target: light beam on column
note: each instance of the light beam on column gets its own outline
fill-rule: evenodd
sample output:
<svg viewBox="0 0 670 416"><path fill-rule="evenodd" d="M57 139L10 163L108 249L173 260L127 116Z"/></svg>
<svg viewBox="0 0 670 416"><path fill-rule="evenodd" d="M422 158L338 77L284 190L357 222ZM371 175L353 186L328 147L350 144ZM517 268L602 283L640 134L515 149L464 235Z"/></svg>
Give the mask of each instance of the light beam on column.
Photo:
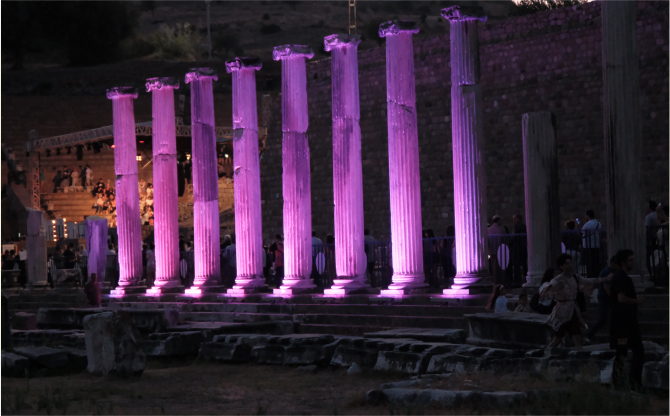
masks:
<svg viewBox="0 0 670 416"><path fill-rule="evenodd" d="M310 159L307 132L308 124L308 108L306 82L306 60L314 57L310 46L294 45L283 45L274 48L273 59L282 61L282 162L283 166L282 185L284 203L283 214L283 225L285 237L285 249L284 253L285 275L282 286L274 291L275 295L286 296L302 292L313 291L316 286L310 278L312 269Z"/></svg>
<svg viewBox="0 0 670 416"><path fill-rule="evenodd" d="M239 295L257 292L266 286L262 268L263 254L260 178L257 105L255 72L263 66L258 58L238 58L226 64L226 71L232 74L233 102L233 151L234 173L234 195L237 275L234 286L226 292L230 295Z"/></svg>

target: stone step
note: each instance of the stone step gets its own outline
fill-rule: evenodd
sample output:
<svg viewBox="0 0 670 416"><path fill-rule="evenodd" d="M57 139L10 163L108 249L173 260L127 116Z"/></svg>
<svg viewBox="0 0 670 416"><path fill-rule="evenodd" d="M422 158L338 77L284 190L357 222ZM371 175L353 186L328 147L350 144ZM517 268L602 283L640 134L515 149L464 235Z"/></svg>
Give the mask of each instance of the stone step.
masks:
<svg viewBox="0 0 670 416"><path fill-rule="evenodd" d="M396 328L385 326L375 326L353 325L335 325L313 324L300 324L300 334L324 334L350 336L362 336L367 333L382 331Z"/></svg>
<svg viewBox="0 0 670 416"><path fill-rule="evenodd" d="M467 328L467 321L461 317L436 317L414 316L374 315L356 315L334 314L307 314L302 316L302 323L307 324L338 325L350 326L353 325L360 325L374 327L382 327L397 328L404 327L427 328L454 328L463 329ZM300 316L296 316L296 319L300 320Z"/></svg>
<svg viewBox="0 0 670 416"><path fill-rule="evenodd" d="M293 315L283 314L270 314L248 313L226 312L184 312L179 315L180 322L238 322L242 323L261 322L265 322L282 320L293 321Z"/></svg>

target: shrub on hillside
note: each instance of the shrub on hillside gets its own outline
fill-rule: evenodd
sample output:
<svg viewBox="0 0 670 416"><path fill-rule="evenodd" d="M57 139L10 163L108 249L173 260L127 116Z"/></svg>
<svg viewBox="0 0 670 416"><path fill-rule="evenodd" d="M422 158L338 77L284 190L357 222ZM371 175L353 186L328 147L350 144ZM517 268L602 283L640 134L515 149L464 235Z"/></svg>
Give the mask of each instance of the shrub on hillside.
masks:
<svg viewBox="0 0 670 416"><path fill-rule="evenodd" d="M176 28L172 28L166 24L161 24L156 32L152 33L147 40L155 49L158 56L162 59L171 59L189 61L194 61L198 51L198 40L194 26L184 22L184 24L177 24Z"/></svg>

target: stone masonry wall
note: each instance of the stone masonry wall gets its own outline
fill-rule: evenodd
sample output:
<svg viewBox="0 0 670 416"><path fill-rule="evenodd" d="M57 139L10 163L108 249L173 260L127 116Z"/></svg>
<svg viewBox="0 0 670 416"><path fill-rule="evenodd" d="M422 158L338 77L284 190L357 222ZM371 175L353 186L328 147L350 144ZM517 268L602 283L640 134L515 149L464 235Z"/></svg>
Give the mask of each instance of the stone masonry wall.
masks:
<svg viewBox="0 0 670 416"><path fill-rule="evenodd" d="M485 155L487 178L487 216L501 215L509 227L513 213L525 211L522 151L521 119L523 112L551 110L556 116L560 183L561 219L583 218L585 209L593 208L598 216L604 216L605 202L600 9L600 3L593 3L481 24L479 30L484 113ZM453 189L451 132L449 35L414 42L421 173L423 226L442 236L448 225L453 225ZM638 2L638 39L640 59L643 174L641 186L644 196L668 204L668 2ZM390 239L390 220L385 71L385 48L359 52L359 66L365 223L375 237ZM308 131L311 155L313 228L320 237L333 232L332 135L330 59L307 63L310 125ZM281 160L281 107L279 99L272 101L266 152L261 161L264 239L282 231ZM642 218L630 220L644 224Z"/></svg>

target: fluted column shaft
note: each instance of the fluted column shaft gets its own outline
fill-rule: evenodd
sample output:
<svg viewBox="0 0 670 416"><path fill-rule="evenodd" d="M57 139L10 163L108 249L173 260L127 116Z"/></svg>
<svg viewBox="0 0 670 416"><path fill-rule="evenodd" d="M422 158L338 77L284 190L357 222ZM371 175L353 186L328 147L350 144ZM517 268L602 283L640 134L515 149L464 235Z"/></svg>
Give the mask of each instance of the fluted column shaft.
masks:
<svg viewBox="0 0 670 416"><path fill-rule="evenodd" d="M524 175L527 236L528 271L526 287L539 287L545 270L549 265L553 264L560 253L560 216L558 166L556 149L555 128L555 116L550 112L533 112L522 115Z"/></svg>
<svg viewBox="0 0 670 416"><path fill-rule="evenodd" d="M218 79L212 70L207 68L198 68L186 74L186 82L191 85L192 152L192 160L194 208L194 249L195 275L193 287L187 290L187 294L199 294L205 291L220 287L221 282L220 271L220 237L218 191L218 179L214 109L212 81Z"/></svg>
<svg viewBox="0 0 670 416"><path fill-rule="evenodd" d="M357 47L360 41L357 36L339 35L331 35L325 38L325 50L331 52L333 139L333 175L336 277L333 287L324 291L325 295L341 295L367 287L365 280L366 261L364 239L363 188L361 152L361 139Z"/></svg>
<svg viewBox="0 0 670 416"><path fill-rule="evenodd" d="M606 208L606 225L609 257L622 249L631 249L635 252L637 263L635 274L643 273L645 262L645 246L643 201L640 184L641 148L640 111L639 99L640 89L639 59L637 41L637 4L633 1L602 1L602 30L603 100L604 137L607 203Z"/></svg>
<svg viewBox="0 0 670 416"><path fill-rule="evenodd" d="M148 290L147 294L160 294L161 291L183 289L179 274L179 245L178 212L177 163L176 131L174 99L174 90L180 87L177 79L173 78L149 78L146 84L147 91L152 92L152 112L153 118L152 129L154 208L154 235L156 272L154 288Z"/></svg>
<svg viewBox="0 0 670 416"><path fill-rule="evenodd" d="M44 286L48 285L47 278L47 227L45 211L27 208L27 227L26 246L27 258L26 263L28 286Z"/></svg>
<svg viewBox="0 0 670 416"><path fill-rule="evenodd" d="M386 38L386 64L388 141L392 244L392 262L393 270L392 283L387 290L380 292L384 295L400 295L409 293L413 289L426 287L423 265L420 175L414 65L412 35L418 32L418 27L414 22L404 21L394 21L381 24L379 31L379 35Z"/></svg>
<svg viewBox="0 0 670 416"><path fill-rule="evenodd" d="M107 96L113 103L114 154L116 181L118 247L119 277L119 286L113 294L123 295L126 289L138 285L143 273L141 245L141 223L139 205L138 170L136 157L137 153L133 107L133 99L138 97L135 88L120 87L108 90Z"/></svg>
<svg viewBox="0 0 670 416"><path fill-rule="evenodd" d="M235 164L234 196L237 275L234 288L228 290L228 294L238 294L252 292L265 286L262 264L263 253L259 155L257 106L255 72L261 68L260 60L251 58L238 58L225 64L227 71L232 74L233 102L233 160Z"/></svg>
<svg viewBox="0 0 670 416"><path fill-rule="evenodd" d="M105 219L91 219L87 218L85 221L86 225L86 243L88 254L88 260L87 267L89 276L93 273L97 273L97 281L101 283L105 280L105 272L107 252L108 221Z"/></svg>
<svg viewBox="0 0 670 416"><path fill-rule="evenodd" d="M486 177L483 162L483 116L481 104L481 90L479 83L478 20L487 21L479 8L455 6L443 9L442 16L450 22L451 84L452 140L453 153L454 201L456 260L456 276L450 289L445 290L445 294L455 293L478 281L482 278L488 276L486 250L487 233L486 226Z"/></svg>
<svg viewBox="0 0 670 416"><path fill-rule="evenodd" d="M282 129L283 133L282 152L283 173L282 180L282 187L284 202L283 219L284 237L284 269L285 275L282 286L274 292L280 295L289 295L316 287L310 277L312 269L310 159L307 133L308 123L308 108L306 84L306 60L314 56L310 47L296 45L285 45L274 48L273 59L282 61Z"/></svg>

